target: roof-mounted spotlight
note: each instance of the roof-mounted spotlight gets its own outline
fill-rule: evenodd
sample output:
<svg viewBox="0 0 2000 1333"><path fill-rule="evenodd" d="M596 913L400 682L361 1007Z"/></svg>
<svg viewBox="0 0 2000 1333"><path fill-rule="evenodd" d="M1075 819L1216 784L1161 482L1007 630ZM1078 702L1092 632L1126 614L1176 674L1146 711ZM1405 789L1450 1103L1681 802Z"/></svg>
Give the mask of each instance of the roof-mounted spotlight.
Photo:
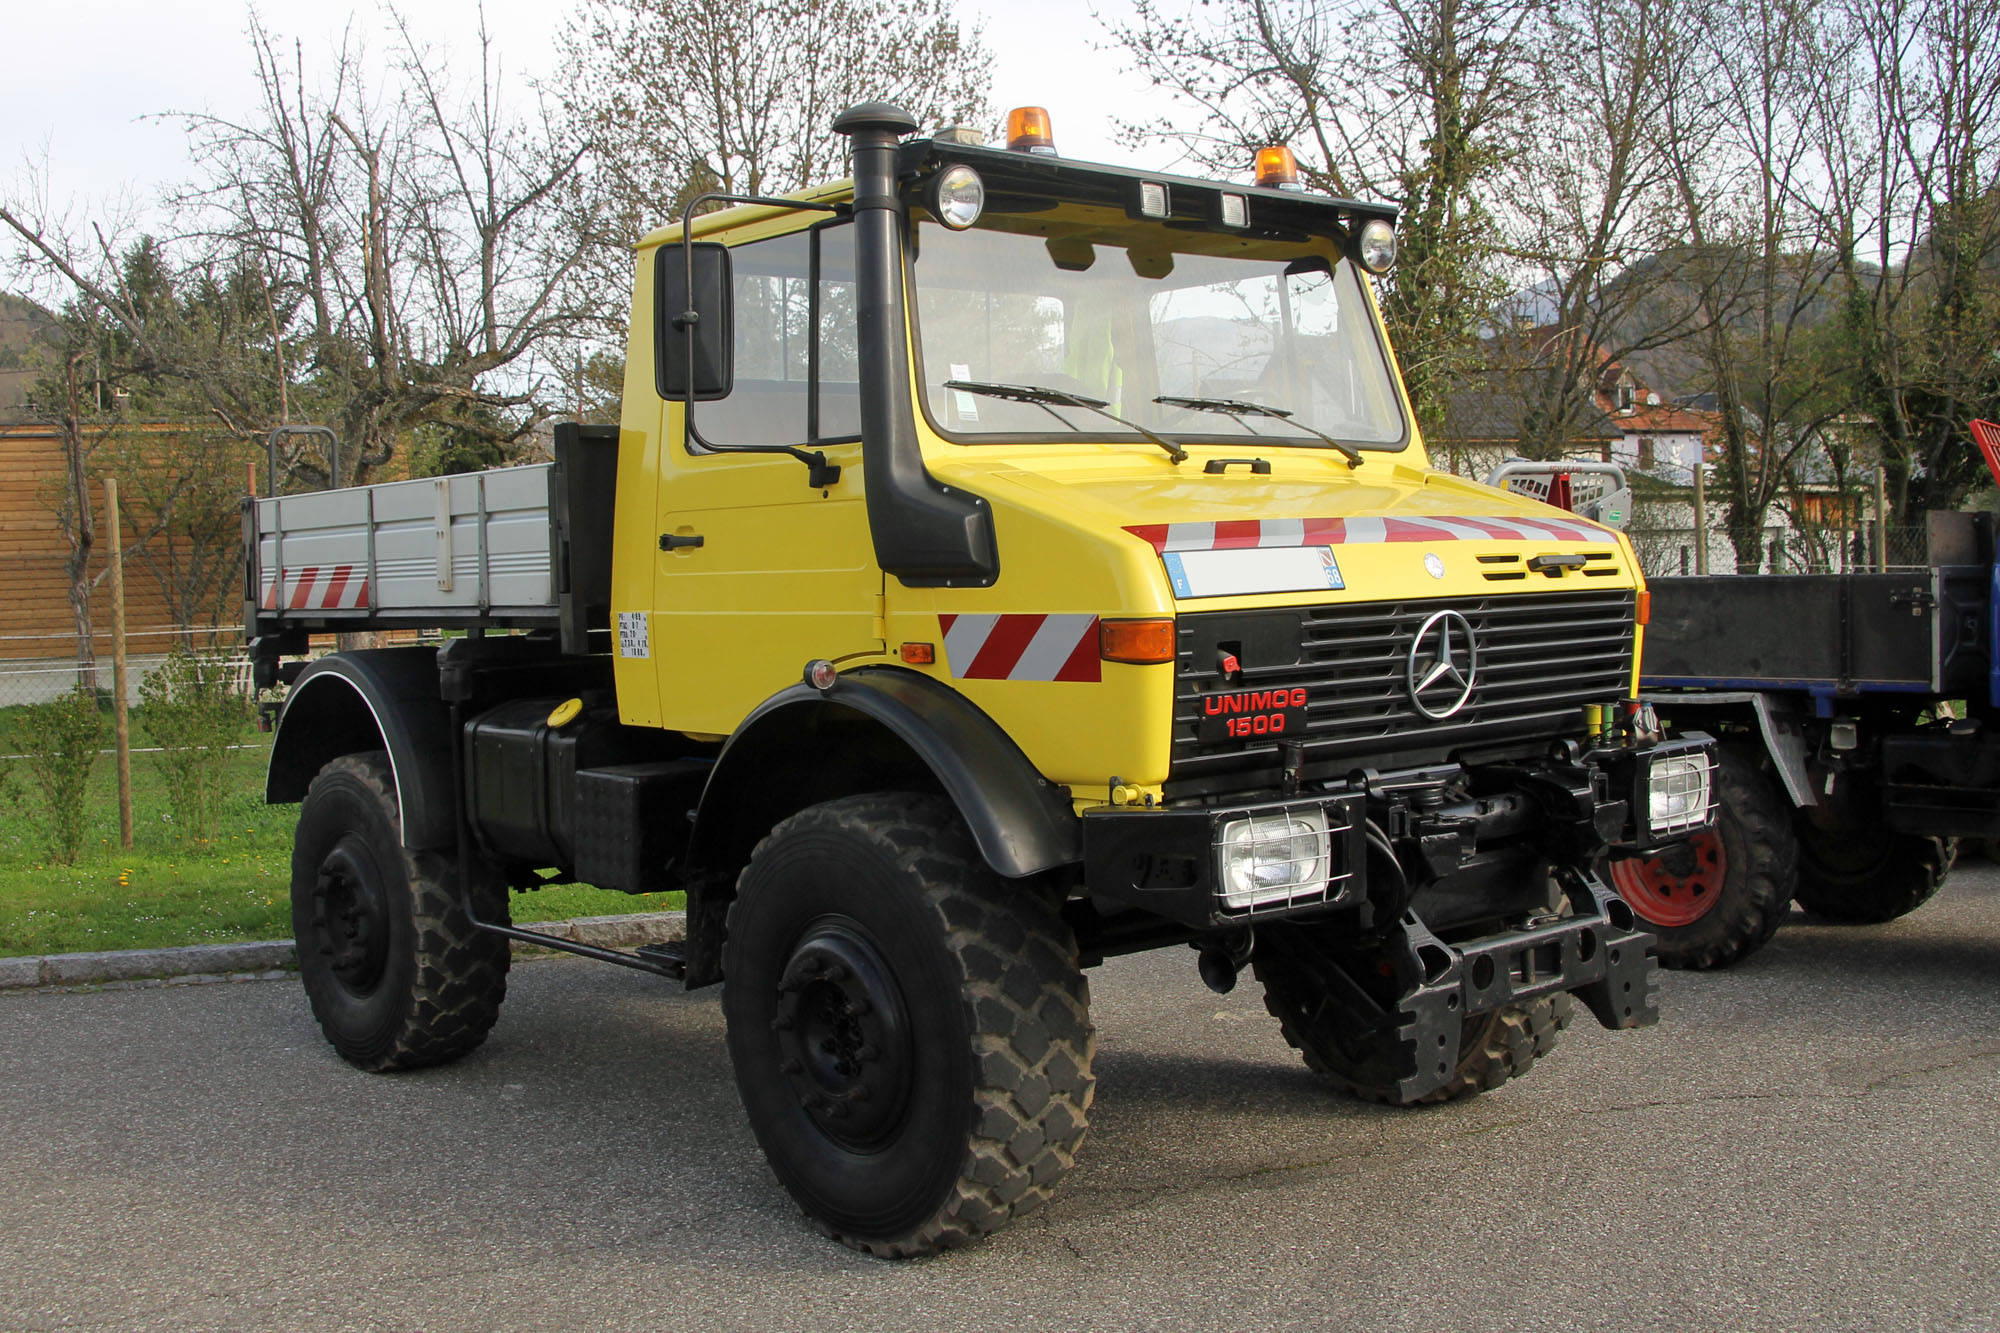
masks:
<svg viewBox="0 0 2000 1333"><path fill-rule="evenodd" d="M964 164L954 164L934 175L927 188L925 201L928 211L943 225L953 230L963 230L971 226L982 213L985 200L983 181L973 168Z"/></svg>
<svg viewBox="0 0 2000 1333"><path fill-rule="evenodd" d="M1362 225L1355 239L1355 258L1367 272L1378 275L1385 273L1394 265L1397 255L1397 240L1392 223L1375 217Z"/></svg>

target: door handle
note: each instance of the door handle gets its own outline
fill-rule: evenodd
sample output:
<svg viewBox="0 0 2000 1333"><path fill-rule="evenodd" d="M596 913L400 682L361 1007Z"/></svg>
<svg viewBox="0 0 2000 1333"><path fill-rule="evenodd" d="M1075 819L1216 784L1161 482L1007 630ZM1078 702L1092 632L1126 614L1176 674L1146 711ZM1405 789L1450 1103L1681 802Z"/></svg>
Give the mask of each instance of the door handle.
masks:
<svg viewBox="0 0 2000 1333"><path fill-rule="evenodd" d="M659 550L666 551L689 548L701 548L704 544L704 537L700 535L661 534L658 540Z"/></svg>

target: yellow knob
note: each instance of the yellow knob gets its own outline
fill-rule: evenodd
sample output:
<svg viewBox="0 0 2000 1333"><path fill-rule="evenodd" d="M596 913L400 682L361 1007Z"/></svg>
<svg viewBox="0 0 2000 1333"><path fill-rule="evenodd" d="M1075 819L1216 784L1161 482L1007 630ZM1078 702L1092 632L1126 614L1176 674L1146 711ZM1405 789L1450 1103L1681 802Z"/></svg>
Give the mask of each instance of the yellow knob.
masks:
<svg viewBox="0 0 2000 1333"><path fill-rule="evenodd" d="M581 698L571 698L558 705L548 716L547 725L552 728L560 728L575 720L581 713L583 706Z"/></svg>

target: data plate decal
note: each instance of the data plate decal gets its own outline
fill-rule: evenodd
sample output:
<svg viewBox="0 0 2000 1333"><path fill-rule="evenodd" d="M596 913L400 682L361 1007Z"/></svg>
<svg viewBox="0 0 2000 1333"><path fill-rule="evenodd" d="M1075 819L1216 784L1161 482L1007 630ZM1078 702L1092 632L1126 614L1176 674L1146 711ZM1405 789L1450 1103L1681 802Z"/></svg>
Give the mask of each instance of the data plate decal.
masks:
<svg viewBox="0 0 2000 1333"><path fill-rule="evenodd" d="M650 658L648 614L643 611L622 611L617 614L618 651L620 658Z"/></svg>

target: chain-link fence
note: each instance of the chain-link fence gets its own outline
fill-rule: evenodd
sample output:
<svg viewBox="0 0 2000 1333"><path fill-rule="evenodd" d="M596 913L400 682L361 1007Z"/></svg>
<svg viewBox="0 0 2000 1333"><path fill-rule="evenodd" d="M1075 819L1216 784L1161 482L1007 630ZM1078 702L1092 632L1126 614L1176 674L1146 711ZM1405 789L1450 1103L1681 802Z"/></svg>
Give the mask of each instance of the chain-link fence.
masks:
<svg viewBox="0 0 2000 1333"><path fill-rule="evenodd" d="M81 686L94 689L108 698L114 684L113 644L109 629L93 634L93 658L80 656L78 634L0 634L0 707L41 703ZM241 630L235 627L188 627L162 626L127 630L127 702L137 704L142 681L177 647L224 657L231 671L233 687L245 692L249 689L248 659L243 650Z"/></svg>
<svg viewBox="0 0 2000 1333"><path fill-rule="evenodd" d="M23 531L0 544L0 702L0 708L44 702L81 685L108 695L113 687L113 582L108 573L108 543L99 539L79 585L73 585L69 559L59 551L60 535ZM177 648L241 659L243 640L240 610L241 562L235 553L202 555L160 542L140 550L128 547L124 560L124 614L129 700L137 702L140 682ZM88 599L90 630L86 644L71 599L80 592Z"/></svg>
<svg viewBox="0 0 2000 1333"><path fill-rule="evenodd" d="M1711 574L1768 573L1861 572L1876 568L1873 526L1865 524L1855 527L1765 527L1752 550L1740 551L1729 533L1714 529L1705 534L1705 571ZM1704 535L1691 526L1634 526L1627 531L1647 577L1688 575L1703 571ZM1891 526L1885 531L1883 568L1920 568L1930 564L1929 533L1924 526Z"/></svg>

